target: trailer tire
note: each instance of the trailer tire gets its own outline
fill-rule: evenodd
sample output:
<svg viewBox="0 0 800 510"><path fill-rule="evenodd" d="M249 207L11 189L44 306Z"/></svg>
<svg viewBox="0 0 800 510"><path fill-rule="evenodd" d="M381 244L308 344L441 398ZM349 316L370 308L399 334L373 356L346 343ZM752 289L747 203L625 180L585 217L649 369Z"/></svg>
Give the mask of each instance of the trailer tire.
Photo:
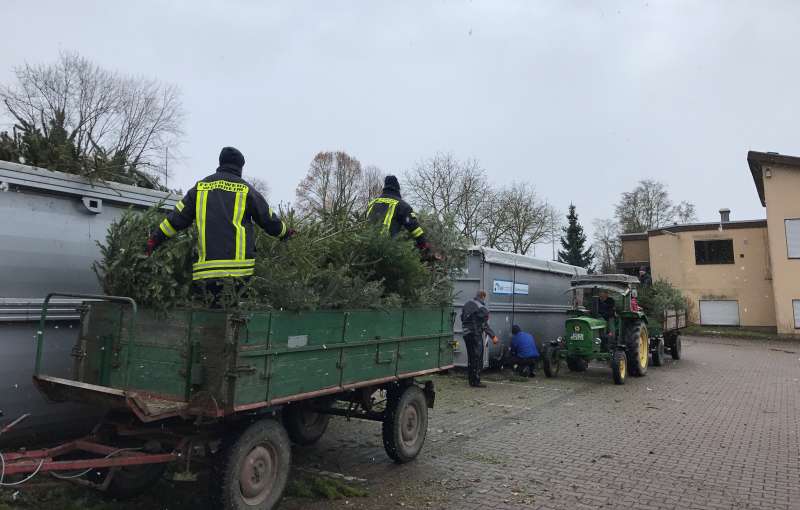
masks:
<svg viewBox="0 0 800 510"><path fill-rule="evenodd" d="M291 448L289 438L281 423L272 419L263 419L253 423L240 434L224 439L213 465L213 475L211 488L216 508L223 510L269 510L275 507L282 498L288 479L291 463Z"/></svg>
<svg viewBox="0 0 800 510"><path fill-rule="evenodd" d="M614 383L617 385L625 384L628 372L627 367L627 356L624 351L618 350L613 353L611 363L612 372Z"/></svg>
<svg viewBox="0 0 800 510"><path fill-rule="evenodd" d="M638 320L631 323L626 333L626 341L628 361L628 370L630 374L636 377L640 377L645 375L647 371L649 358L649 337L647 327L643 322Z"/></svg>
<svg viewBox="0 0 800 510"><path fill-rule="evenodd" d="M549 378L556 377L560 370L560 360L557 349L556 349L551 346L546 346L543 351L542 362L543 369L545 376Z"/></svg>
<svg viewBox="0 0 800 510"><path fill-rule="evenodd" d="M382 426L382 433L385 450L388 456L398 464L406 463L415 459L422 448L427 434L428 418L428 410L426 398L422 390L417 386L412 384L407 387L388 392L385 415Z"/></svg>
<svg viewBox="0 0 800 510"><path fill-rule="evenodd" d="M665 353L664 339L660 337L656 340L657 343L656 347L652 353L652 365L657 367L662 366L664 361Z"/></svg>
<svg viewBox="0 0 800 510"><path fill-rule="evenodd" d="M567 366L570 371L575 372L585 372L588 368L589 361L585 359L578 357L568 357L566 361Z"/></svg>
<svg viewBox="0 0 800 510"><path fill-rule="evenodd" d="M671 355L674 360L681 360L682 350L681 339L679 335L676 335L672 344L670 351Z"/></svg>
<svg viewBox="0 0 800 510"><path fill-rule="evenodd" d="M297 403L286 406L283 411L283 423L290 439L294 444L305 446L316 443L324 434L328 426L330 419L329 415L314 411L307 403Z"/></svg>
<svg viewBox="0 0 800 510"><path fill-rule="evenodd" d="M150 488L161 480L168 464L163 463L159 464L155 464L114 468L114 472L107 475L112 477L105 491L106 495L114 499L121 500L127 500L135 498L146 492Z"/></svg>

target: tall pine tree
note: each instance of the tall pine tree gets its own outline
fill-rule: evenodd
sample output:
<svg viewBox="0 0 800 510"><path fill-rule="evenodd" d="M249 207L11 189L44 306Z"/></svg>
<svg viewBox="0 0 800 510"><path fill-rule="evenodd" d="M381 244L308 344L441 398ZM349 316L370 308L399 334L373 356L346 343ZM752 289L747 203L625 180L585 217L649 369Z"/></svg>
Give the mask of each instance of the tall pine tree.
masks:
<svg viewBox="0 0 800 510"><path fill-rule="evenodd" d="M563 234L560 241L562 249L558 252L558 260L561 262L586 268L589 272L593 272L593 266L595 255L591 247L585 248L587 240L583 228L578 221L578 217L575 206L571 204L569 208L568 221L568 226L562 228Z"/></svg>

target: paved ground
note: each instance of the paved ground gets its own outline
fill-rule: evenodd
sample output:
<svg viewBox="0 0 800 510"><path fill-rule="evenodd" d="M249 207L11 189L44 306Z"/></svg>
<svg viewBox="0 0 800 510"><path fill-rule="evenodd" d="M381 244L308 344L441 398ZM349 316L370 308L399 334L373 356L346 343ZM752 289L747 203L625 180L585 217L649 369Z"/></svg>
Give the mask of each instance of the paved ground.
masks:
<svg viewBox="0 0 800 510"><path fill-rule="evenodd" d="M365 479L369 497L335 501L286 500L281 509L363 508L542 509L618 508L657 509L800 508L800 344L688 338L684 340L684 359L651 369L643 379L630 379L624 387L614 386L608 369L599 365L580 375L563 370L559 379L509 380L495 375L486 390L470 390L457 376L437 377L437 407L431 414L428 441L417 462L398 467L390 462L382 450L379 424L335 420L328 434L315 446L295 449L296 467L333 471Z"/></svg>
<svg viewBox="0 0 800 510"><path fill-rule="evenodd" d="M683 360L650 370L646 378L630 379L625 386L613 386L609 369L598 364L584 374L571 374L563 368L561 378L510 379L499 374L487 374L488 389L469 389L460 375L437 377L437 408L431 413L428 440L417 461L401 466L390 463L383 450L379 423L335 419L325 437L314 447L294 447L294 480L320 480L308 471L326 470L366 480L352 485L368 495L335 500L287 497L280 510L365 509L552 509L626 508L645 509L800 509L800 343L771 343L740 340L685 338ZM200 510L208 505L203 487L215 482L206 478L190 484L164 481L144 498L127 504L103 501L95 493L45 479L19 492L0 490L0 510L16 509L123 510Z"/></svg>

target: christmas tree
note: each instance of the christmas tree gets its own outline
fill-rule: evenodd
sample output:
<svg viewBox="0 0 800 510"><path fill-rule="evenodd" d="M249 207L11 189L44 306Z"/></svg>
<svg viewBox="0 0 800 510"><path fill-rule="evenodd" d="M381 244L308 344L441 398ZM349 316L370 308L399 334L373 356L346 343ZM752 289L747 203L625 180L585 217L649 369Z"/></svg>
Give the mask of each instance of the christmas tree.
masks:
<svg viewBox="0 0 800 510"><path fill-rule="evenodd" d="M593 264L595 256L591 247L585 248L587 240L583 228L578 221L578 217L575 206L571 204L569 208L569 214L567 215L568 225L561 230L564 232L560 240L562 249L558 252L558 261L568 264L586 268L589 272L593 272Z"/></svg>

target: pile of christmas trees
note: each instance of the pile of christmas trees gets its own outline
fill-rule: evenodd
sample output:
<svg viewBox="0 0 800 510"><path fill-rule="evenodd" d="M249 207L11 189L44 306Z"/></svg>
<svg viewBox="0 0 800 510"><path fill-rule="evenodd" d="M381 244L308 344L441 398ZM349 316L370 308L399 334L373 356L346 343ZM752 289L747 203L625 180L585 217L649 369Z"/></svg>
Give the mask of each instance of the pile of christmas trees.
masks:
<svg viewBox="0 0 800 510"><path fill-rule="evenodd" d="M420 219L441 260L424 261L410 239L403 235L393 239L383 234L374 226L360 219L332 220L315 219L298 221L289 213L285 219L299 233L285 243L268 236L256 227L256 273L244 287L232 288L226 302L253 308L297 310L352 308L387 308L450 305L453 295L452 274L463 266L464 254L462 240L456 228L421 214ZM100 245L102 257L93 267L106 294L133 297L141 306L163 310L188 306L203 306L202 300L191 296L191 267L195 257L195 228L191 227L164 243L149 257L144 254L144 242L164 217L164 210L155 207L144 212L128 211L109 228L105 243Z"/></svg>

